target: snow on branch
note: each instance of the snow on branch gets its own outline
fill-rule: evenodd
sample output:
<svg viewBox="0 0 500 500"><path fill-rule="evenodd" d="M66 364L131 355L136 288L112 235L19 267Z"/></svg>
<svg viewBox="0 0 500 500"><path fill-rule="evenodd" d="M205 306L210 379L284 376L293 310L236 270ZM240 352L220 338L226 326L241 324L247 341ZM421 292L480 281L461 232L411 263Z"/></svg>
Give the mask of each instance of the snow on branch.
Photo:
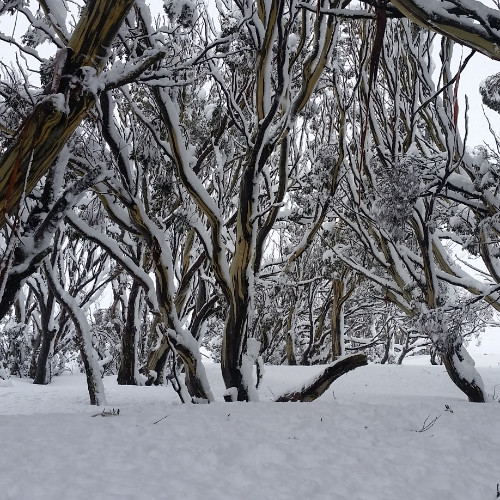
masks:
<svg viewBox="0 0 500 500"><path fill-rule="evenodd" d="M492 59L500 60L500 52L498 48L500 44L500 16L497 9L486 7L483 3L473 0L449 0L445 2L430 2L426 0L392 0L391 3L408 18L422 27L435 31L471 48L476 49Z"/></svg>
<svg viewBox="0 0 500 500"><path fill-rule="evenodd" d="M483 103L491 109L500 114L500 72L487 78L482 82L481 82L479 90L482 97Z"/></svg>

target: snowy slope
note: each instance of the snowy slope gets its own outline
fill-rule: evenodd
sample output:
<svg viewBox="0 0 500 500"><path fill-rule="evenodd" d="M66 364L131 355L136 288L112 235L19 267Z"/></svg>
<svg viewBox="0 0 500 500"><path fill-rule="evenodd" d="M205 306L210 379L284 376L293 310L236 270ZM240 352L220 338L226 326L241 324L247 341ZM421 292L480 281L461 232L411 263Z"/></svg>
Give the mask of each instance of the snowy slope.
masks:
<svg viewBox="0 0 500 500"><path fill-rule="evenodd" d="M342 377L318 402L280 404L269 401L273 396L318 372L318 367L267 367L259 403L217 403L209 405L180 405L172 388L118 387L114 378L104 379L110 408L120 408L120 416L91 417L101 410L89 406L84 377L80 375L58 377L50 386L42 387L14 379L10 387L0 386L0 499L5 500L105 499L110 500L163 499L176 500L355 499L413 500L434 499L473 500L494 499L500 478L500 404L470 404L452 384L441 366L390 366L370 365ZM220 400L223 391L218 365L207 365L207 371L213 385L215 397ZM488 391L500 382L500 367L480 369ZM437 417L434 426L421 433L426 418L429 423Z"/></svg>

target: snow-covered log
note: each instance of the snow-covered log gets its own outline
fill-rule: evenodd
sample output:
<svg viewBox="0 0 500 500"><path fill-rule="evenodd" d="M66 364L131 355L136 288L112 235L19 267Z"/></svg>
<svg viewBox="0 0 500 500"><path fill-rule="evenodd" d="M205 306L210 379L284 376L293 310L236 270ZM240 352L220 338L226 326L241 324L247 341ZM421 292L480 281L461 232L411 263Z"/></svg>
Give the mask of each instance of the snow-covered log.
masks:
<svg viewBox="0 0 500 500"><path fill-rule="evenodd" d="M475 367L475 363L463 345L459 344L454 348L453 352L443 354L442 358L448 374L457 387L463 391L471 402L485 402L486 400L482 378Z"/></svg>
<svg viewBox="0 0 500 500"><path fill-rule="evenodd" d="M367 358L365 354L356 354L339 359L329 365L317 376L303 384L301 388L289 391L276 398L276 402L310 402L320 397L331 385L334 381L343 375L357 368L368 364Z"/></svg>

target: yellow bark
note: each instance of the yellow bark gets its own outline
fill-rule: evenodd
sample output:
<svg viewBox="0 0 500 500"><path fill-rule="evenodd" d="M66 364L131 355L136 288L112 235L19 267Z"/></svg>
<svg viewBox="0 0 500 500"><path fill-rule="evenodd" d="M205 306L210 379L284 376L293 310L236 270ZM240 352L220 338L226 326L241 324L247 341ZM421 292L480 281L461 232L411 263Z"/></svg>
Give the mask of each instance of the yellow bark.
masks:
<svg viewBox="0 0 500 500"><path fill-rule="evenodd" d="M53 163L59 153L71 135L94 104L93 95L79 92L66 96L67 109L62 110L49 98L38 103L16 133L12 143L0 158L0 229L5 223L5 215L18 205L23 193L25 182L27 194L31 191ZM98 74L104 66L110 45L130 8L134 0L93 0L86 3L79 21L67 45L73 52L70 65L74 75L81 66L91 66Z"/></svg>

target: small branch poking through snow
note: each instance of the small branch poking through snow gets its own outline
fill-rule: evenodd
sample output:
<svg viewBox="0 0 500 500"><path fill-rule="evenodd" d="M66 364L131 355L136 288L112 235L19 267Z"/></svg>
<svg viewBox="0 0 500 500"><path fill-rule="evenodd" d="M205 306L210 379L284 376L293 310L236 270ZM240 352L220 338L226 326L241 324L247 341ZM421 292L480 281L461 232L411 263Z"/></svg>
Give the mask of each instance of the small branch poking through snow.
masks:
<svg viewBox="0 0 500 500"><path fill-rule="evenodd" d="M436 422L444 413L445 412L453 413L453 411L449 405L445 403L445 408L444 412L435 417L433 420L429 421L430 415L427 416L422 425L421 429L414 431L420 433L421 433L425 432L431 428Z"/></svg>
<svg viewBox="0 0 500 500"><path fill-rule="evenodd" d="M160 422L165 419L170 415L168 414L166 415L153 423L153 425L154 425Z"/></svg>
<svg viewBox="0 0 500 500"><path fill-rule="evenodd" d="M440 414L430 421L429 422L430 415L428 415L424 421L421 429L414 431L417 432L421 433L425 432L431 428L442 415L443 414Z"/></svg>
<svg viewBox="0 0 500 500"><path fill-rule="evenodd" d="M101 412L91 415L93 417L100 416L104 417L113 416L119 416L120 412L119 408L115 410L114 408L111 410L107 410L103 409L102 412Z"/></svg>

